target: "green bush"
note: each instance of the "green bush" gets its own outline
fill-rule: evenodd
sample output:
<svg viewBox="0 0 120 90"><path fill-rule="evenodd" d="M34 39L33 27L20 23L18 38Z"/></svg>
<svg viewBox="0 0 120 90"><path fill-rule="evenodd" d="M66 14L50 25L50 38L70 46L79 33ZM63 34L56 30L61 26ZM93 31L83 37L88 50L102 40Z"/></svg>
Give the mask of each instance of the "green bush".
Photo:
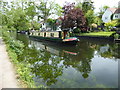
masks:
<svg viewBox="0 0 120 90"><path fill-rule="evenodd" d="M106 29L106 31L110 31L113 27L117 25L117 21L116 20L112 20L114 21L111 21L107 23L105 23Z"/></svg>
<svg viewBox="0 0 120 90"><path fill-rule="evenodd" d="M19 54L20 56L23 52L24 44L21 42L17 40L15 40L11 37L10 36L9 32L4 31L2 35L4 41L5 41L7 48L8 54L11 60L14 64L16 68L18 76L17 78L19 78L24 84L23 88L24 87L34 88L35 86L33 79L33 75L30 75L31 69L29 69L30 65L26 63L20 62L17 60Z"/></svg>
<svg viewBox="0 0 120 90"><path fill-rule="evenodd" d="M80 29L78 28L77 28L73 30L73 33L80 33Z"/></svg>
<svg viewBox="0 0 120 90"><path fill-rule="evenodd" d="M10 36L9 32L3 32L3 38L4 40L11 50L12 50L18 55L20 55L21 54L23 50L24 44L20 41L15 40L11 37Z"/></svg>
<svg viewBox="0 0 120 90"><path fill-rule="evenodd" d="M114 37L115 39L119 39L119 34L115 34Z"/></svg>
<svg viewBox="0 0 120 90"><path fill-rule="evenodd" d="M120 27L120 19L118 19L116 20L117 24L116 26Z"/></svg>

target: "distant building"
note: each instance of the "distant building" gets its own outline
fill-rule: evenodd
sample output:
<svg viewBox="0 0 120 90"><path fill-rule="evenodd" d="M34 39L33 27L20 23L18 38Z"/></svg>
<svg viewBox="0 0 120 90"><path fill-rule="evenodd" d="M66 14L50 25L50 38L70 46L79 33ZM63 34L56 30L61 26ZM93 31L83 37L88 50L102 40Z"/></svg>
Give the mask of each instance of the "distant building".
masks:
<svg viewBox="0 0 120 90"><path fill-rule="evenodd" d="M112 16L115 12L117 9L118 8L108 8L104 13L102 17L102 21L105 23L106 23L112 20Z"/></svg>
<svg viewBox="0 0 120 90"><path fill-rule="evenodd" d="M105 23L106 23L112 20L116 19L120 19L120 0L118 3L118 8L108 8L104 13L102 17L102 21Z"/></svg>
<svg viewBox="0 0 120 90"><path fill-rule="evenodd" d="M102 17L102 21L105 23L106 23L112 20L116 19L120 19L120 8L108 8L105 12Z"/></svg>
<svg viewBox="0 0 120 90"><path fill-rule="evenodd" d="M113 15L113 19L120 19L120 8L116 9L116 10Z"/></svg>

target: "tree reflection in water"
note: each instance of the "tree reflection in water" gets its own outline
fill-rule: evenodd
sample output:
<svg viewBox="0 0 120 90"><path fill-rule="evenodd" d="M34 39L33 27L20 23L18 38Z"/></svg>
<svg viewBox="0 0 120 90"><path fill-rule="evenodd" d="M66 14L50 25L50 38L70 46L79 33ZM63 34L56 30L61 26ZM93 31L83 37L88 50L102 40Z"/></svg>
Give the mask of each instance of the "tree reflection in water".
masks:
<svg viewBox="0 0 120 90"><path fill-rule="evenodd" d="M106 44L106 42L101 42L103 43L92 41L84 41L86 40L80 42L80 46L78 43L78 46L73 46L72 48L67 46L68 47L53 45L46 45L42 44L39 42L30 40L30 41L26 46L23 54L19 56L19 61L21 62L28 63L32 66L30 68L32 72L31 72L34 76L35 83L36 81L38 86L39 83L41 83L48 86L55 85L60 78L58 77L62 77L63 73L64 73L64 69L69 69L70 67L74 68L77 72L81 72L80 73L84 79L88 78L91 71L92 71L91 67L92 57L93 59L95 55L95 51L97 51L97 55L99 55L102 57L108 58L112 57L110 58L116 57L114 58L119 58L118 51L117 51L119 46L120 46L119 44Z"/></svg>
<svg viewBox="0 0 120 90"><path fill-rule="evenodd" d="M35 46L37 45L41 45L34 42L31 42L32 47L26 47L25 52L24 50L24 54L19 56L19 60L23 60L23 62L28 63L32 64L31 65L32 73L33 74L38 78L41 78L47 86L51 85L56 83L57 81L58 76L61 76L63 73L63 68L67 68L71 66L77 70L77 71L81 72L83 77L86 78L88 77L91 70L90 63L93 56L93 52L94 53L92 49L91 48L86 48L85 47L86 51L82 52L80 49L80 52L77 52L77 55L72 55L68 53L64 52L64 50L62 49L60 49L59 53L63 53L58 55L58 56L54 54L51 54L51 52L47 51L47 49L49 47L44 46L44 49L46 49L46 50L40 49L36 49L40 46ZM87 49L89 49L89 51L87 51ZM87 54L90 53L92 54Z"/></svg>

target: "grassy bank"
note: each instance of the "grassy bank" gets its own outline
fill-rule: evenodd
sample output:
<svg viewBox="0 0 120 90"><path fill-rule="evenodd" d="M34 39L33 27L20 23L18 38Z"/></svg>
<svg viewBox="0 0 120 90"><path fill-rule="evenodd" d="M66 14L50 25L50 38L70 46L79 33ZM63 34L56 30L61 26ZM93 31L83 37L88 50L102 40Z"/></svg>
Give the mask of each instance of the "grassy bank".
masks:
<svg viewBox="0 0 120 90"><path fill-rule="evenodd" d="M109 37L114 33L116 32L90 32L88 33L81 33L76 35L83 36L100 36L105 37Z"/></svg>
<svg viewBox="0 0 120 90"><path fill-rule="evenodd" d="M23 52L24 44L21 42L17 40L15 40L11 37L10 36L9 32L6 32L6 31L2 33L2 37L6 45L7 51L11 61L14 65L17 75L16 76L18 77L16 77L20 83L21 85L21 87L28 88L35 88L35 85L33 80L33 76L31 75L30 74L31 70L30 67L29 69L30 65L26 63L20 62L16 59L18 59L18 55L21 55Z"/></svg>
<svg viewBox="0 0 120 90"><path fill-rule="evenodd" d="M0 37L2 37L2 30L0 26Z"/></svg>

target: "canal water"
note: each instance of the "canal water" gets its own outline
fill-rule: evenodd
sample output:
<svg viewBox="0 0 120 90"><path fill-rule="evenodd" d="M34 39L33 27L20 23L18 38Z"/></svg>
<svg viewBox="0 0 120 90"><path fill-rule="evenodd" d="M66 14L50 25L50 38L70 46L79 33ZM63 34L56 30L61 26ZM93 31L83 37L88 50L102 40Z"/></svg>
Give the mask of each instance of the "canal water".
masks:
<svg viewBox="0 0 120 90"><path fill-rule="evenodd" d="M113 41L94 39L80 39L80 41L77 45L73 46L65 45L64 46L56 43L47 42L41 41L43 42L33 40L28 37L27 35L19 34L15 37L19 40L23 41L26 47L24 48L24 52L23 54L19 56L19 62L23 62L28 63L31 65L30 67L32 70L31 74L34 75L33 79L35 82L36 86L44 85L45 87L52 88L117 88L118 86L118 62L120 59L120 54L119 56L120 50L120 44L112 42Z"/></svg>

